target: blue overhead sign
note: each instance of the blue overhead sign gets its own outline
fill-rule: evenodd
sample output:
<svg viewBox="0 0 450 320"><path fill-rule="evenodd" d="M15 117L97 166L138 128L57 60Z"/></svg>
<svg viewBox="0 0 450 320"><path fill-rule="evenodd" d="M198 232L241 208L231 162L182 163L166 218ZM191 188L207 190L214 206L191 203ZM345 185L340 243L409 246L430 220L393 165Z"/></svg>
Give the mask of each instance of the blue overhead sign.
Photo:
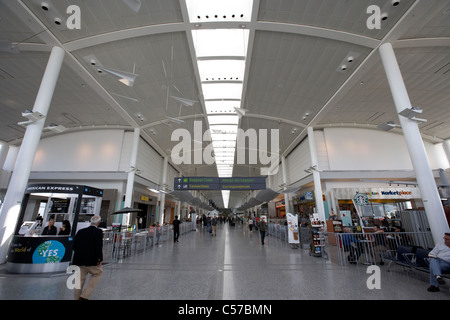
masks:
<svg viewBox="0 0 450 320"><path fill-rule="evenodd" d="M262 190L266 189L266 177L236 177L228 178L206 177L176 177L174 180L174 190L178 191L187 190Z"/></svg>

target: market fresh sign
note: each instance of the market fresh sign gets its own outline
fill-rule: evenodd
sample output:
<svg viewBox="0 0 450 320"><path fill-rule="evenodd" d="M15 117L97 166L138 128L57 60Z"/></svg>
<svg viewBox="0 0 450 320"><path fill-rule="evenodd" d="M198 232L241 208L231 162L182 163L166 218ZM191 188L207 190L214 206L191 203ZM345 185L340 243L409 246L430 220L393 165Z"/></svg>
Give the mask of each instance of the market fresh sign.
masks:
<svg viewBox="0 0 450 320"><path fill-rule="evenodd" d="M365 196L369 199L420 199L421 197L419 188L360 188L362 189L354 188L335 188L335 199L353 199L358 196Z"/></svg>

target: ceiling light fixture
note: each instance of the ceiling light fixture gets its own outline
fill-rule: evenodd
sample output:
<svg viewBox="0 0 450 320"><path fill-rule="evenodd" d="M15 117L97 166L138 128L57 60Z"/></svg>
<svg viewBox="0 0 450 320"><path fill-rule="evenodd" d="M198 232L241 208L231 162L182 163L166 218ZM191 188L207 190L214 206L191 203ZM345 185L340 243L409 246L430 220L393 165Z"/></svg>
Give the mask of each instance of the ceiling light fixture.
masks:
<svg viewBox="0 0 450 320"><path fill-rule="evenodd" d="M51 124L47 127L44 129L50 130L56 133L61 133L67 130L67 128L61 125L58 125L53 123Z"/></svg>
<svg viewBox="0 0 450 320"><path fill-rule="evenodd" d="M11 41L5 40L0 40L0 50L1 52L12 53L16 54L20 53L20 51L17 45L13 45Z"/></svg>
<svg viewBox="0 0 450 320"><path fill-rule="evenodd" d="M407 108L400 112L398 114L412 120L420 122L427 122L427 120L426 119L416 118L416 115L422 114L423 110L418 107L412 107L411 109Z"/></svg>
<svg viewBox="0 0 450 320"><path fill-rule="evenodd" d="M180 124L185 122L183 121L185 120L180 119L167 116L166 115L166 119L174 123Z"/></svg>
<svg viewBox="0 0 450 320"><path fill-rule="evenodd" d="M35 122L44 118L45 118L45 115L41 114L40 112L34 111L34 112L28 109L24 112L23 111L22 116L28 119L29 119L29 121Z"/></svg>
<svg viewBox="0 0 450 320"><path fill-rule="evenodd" d="M240 120L246 113L247 112L249 111L246 109L236 107L234 108Z"/></svg>
<svg viewBox="0 0 450 320"><path fill-rule="evenodd" d="M141 5L142 5L141 0L122 0L128 7L136 13L138 13L140 11Z"/></svg>
<svg viewBox="0 0 450 320"><path fill-rule="evenodd" d="M132 87L136 78L139 75L132 73L111 69L99 66L96 66L97 69L109 74L113 76L118 79L118 81L130 87Z"/></svg>
<svg viewBox="0 0 450 320"><path fill-rule="evenodd" d="M184 98L176 97L177 96L172 96L170 97L176 100L182 104L182 105L192 107L197 101L192 100Z"/></svg>
<svg viewBox="0 0 450 320"><path fill-rule="evenodd" d="M389 131L395 128L401 128L401 126L396 124L392 121L388 121L390 122L379 124L378 127L379 129L385 131Z"/></svg>

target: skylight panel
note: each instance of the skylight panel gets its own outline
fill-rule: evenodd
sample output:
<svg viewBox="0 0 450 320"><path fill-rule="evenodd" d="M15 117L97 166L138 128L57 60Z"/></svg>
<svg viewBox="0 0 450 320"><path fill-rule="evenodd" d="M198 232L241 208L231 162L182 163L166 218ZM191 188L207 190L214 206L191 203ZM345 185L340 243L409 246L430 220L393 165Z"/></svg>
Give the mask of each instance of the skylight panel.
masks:
<svg viewBox="0 0 450 320"><path fill-rule="evenodd" d="M199 59L214 57L224 57L245 58L247 54L249 34L249 29L202 29L200 30L192 30L193 40L196 56Z"/></svg>
<svg viewBox="0 0 450 320"><path fill-rule="evenodd" d="M237 139L237 135L235 134L211 134L211 139L214 141L236 141Z"/></svg>
<svg viewBox="0 0 450 320"><path fill-rule="evenodd" d="M238 126L236 125L210 125L210 127L211 133L215 134L219 134L232 133L237 134L238 128Z"/></svg>
<svg viewBox="0 0 450 320"><path fill-rule="evenodd" d="M203 91L203 95L206 100L229 99L241 99L242 95L243 88L243 84L225 83L204 83L202 86Z"/></svg>
<svg viewBox="0 0 450 320"><path fill-rule="evenodd" d="M210 125L210 126L219 125L232 124L237 125L239 121L239 117L236 115L209 115L207 118Z"/></svg>
<svg viewBox="0 0 450 320"><path fill-rule="evenodd" d="M235 143L232 141L219 141L215 140L217 141L212 141L213 146L214 150L217 150L217 148L235 148Z"/></svg>
<svg viewBox="0 0 450 320"><path fill-rule="evenodd" d="M235 108L239 108L242 101L238 100L233 100L231 101L205 101L205 106L207 114L224 113L231 113L236 114L236 112Z"/></svg>
<svg viewBox="0 0 450 320"><path fill-rule="evenodd" d="M200 76L201 82L216 81L238 81L242 82L244 77L245 67L245 60L203 60L198 62Z"/></svg>
<svg viewBox="0 0 450 320"><path fill-rule="evenodd" d="M253 0L225 0L227 1L219 0L186 0L186 2L190 23L203 22L228 21L246 22L251 21L251 16L253 4Z"/></svg>

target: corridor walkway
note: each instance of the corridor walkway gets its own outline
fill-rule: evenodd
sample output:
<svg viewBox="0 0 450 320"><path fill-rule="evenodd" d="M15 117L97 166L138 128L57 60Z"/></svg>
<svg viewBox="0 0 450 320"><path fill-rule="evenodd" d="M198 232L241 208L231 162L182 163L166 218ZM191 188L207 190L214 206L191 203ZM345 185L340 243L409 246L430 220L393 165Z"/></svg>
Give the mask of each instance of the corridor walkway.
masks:
<svg viewBox="0 0 450 320"><path fill-rule="evenodd" d="M367 274L367 267L360 265L350 265L343 267L329 260L310 256L305 249L291 249L288 244L270 236L266 238L266 244L262 247L258 231L250 232L240 224L234 227L224 224L218 226L217 237L212 237L202 228L181 236L178 244L168 241L125 259L104 266L104 274L92 296L91 300L157 300L161 299L176 300L319 300L323 299L340 300L404 300L450 300L450 293L447 286L436 293L427 292L428 283L427 276L411 272L404 272L400 267L393 267L391 272L385 272L386 266L381 266L381 289L369 289L366 283L371 274ZM6 273L4 265L0 269L0 299L20 299L73 300L73 292L66 287L67 275L16 275Z"/></svg>

